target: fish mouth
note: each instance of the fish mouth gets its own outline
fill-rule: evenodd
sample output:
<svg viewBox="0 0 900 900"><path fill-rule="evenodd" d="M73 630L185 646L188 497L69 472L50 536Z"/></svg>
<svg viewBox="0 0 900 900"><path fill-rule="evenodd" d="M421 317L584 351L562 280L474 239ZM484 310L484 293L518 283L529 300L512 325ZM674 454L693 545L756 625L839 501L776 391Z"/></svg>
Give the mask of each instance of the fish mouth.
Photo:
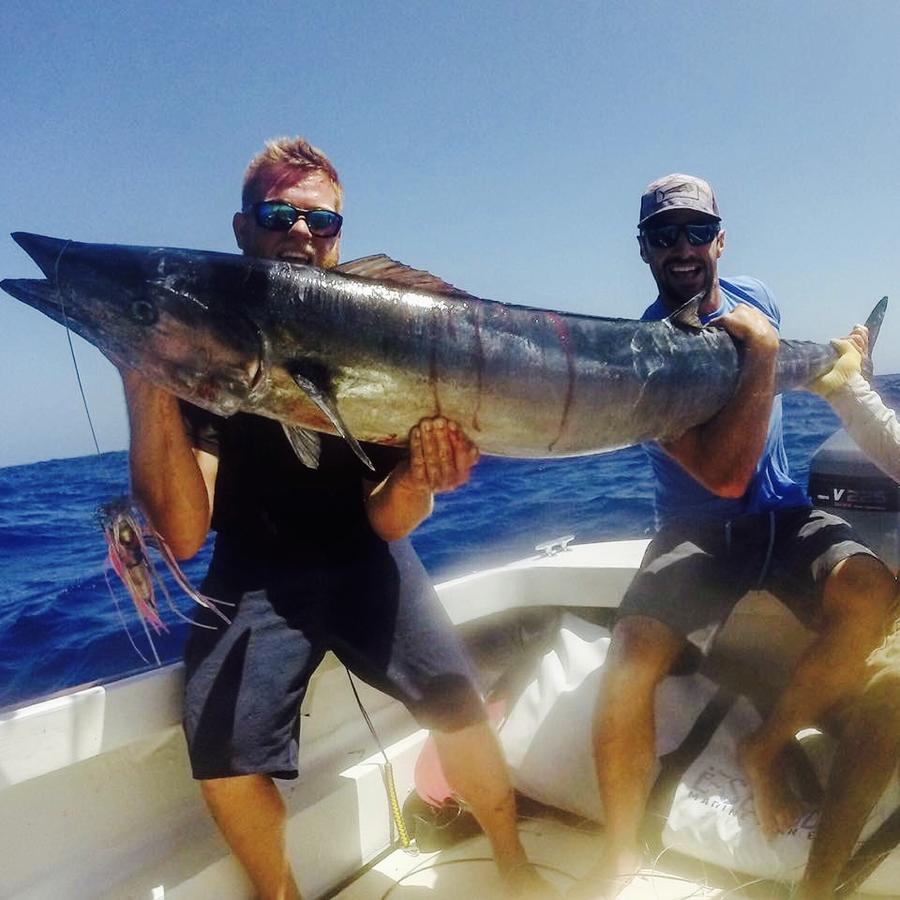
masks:
<svg viewBox="0 0 900 900"><path fill-rule="evenodd" d="M48 280L30 279L5 279L0 282L0 288L18 300L35 309L65 327L74 331L90 342L94 336L89 324L66 314L63 300L57 287ZM245 316L244 321L249 331L253 335L257 349L253 359L245 367L247 382L247 399L251 401L266 391L269 379L269 366L267 362L269 351L269 341L256 322Z"/></svg>
<svg viewBox="0 0 900 900"><path fill-rule="evenodd" d="M15 232L12 237L41 269L46 279L5 279L0 282L0 288L16 299L37 310L64 327L75 332L90 342L97 343L91 322L85 321L87 310L81 305L78 315L67 314L65 299L57 284L58 270L66 249L72 241L24 232ZM257 323L248 317L240 316L243 321L241 328L250 347L256 346L249 362L242 365L245 397L252 398L264 392L268 383L268 366L266 362L268 350L268 341Z"/></svg>
<svg viewBox="0 0 900 900"><path fill-rule="evenodd" d="M10 235L39 267L47 279L56 280L56 272L59 261L66 248L71 242L70 240L57 238L25 232L15 232Z"/></svg>
<svg viewBox="0 0 900 900"><path fill-rule="evenodd" d="M29 279L5 279L0 282L0 288L18 300L36 309L62 325L71 324L66 317L63 304L57 288L47 280Z"/></svg>
<svg viewBox="0 0 900 900"><path fill-rule="evenodd" d="M0 282L0 287L12 296L43 313L60 324L68 325L64 304L57 285L57 272L60 260L66 248L72 241L24 232L14 232L11 236L39 267L46 279L6 279Z"/></svg>

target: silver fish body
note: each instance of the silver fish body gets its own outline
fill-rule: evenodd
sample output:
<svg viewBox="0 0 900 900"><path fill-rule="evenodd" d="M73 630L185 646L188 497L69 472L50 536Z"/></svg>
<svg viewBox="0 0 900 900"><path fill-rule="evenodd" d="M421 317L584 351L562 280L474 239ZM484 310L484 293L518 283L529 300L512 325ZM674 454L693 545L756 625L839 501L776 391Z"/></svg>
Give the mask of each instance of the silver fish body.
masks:
<svg viewBox="0 0 900 900"><path fill-rule="evenodd" d="M651 439L669 439L714 416L733 393L739 373L739 351L723 329L684 327L673 320L650 322L576 315L479 299L381 256L331 270L214 252L79 243L20 233L13 236L42 268L47 280L5 280L0 285L9 293L72 328L120 365L130 366L183 399L225 416L241 410L314 431L340 432L359 440L402 446L412 425L425 416L443 415L458 422L485 453L519 457L573 456L610 450ZM801 387L830 367L836 355L830 345L782 340L777 365L778 391Z"/></svg>

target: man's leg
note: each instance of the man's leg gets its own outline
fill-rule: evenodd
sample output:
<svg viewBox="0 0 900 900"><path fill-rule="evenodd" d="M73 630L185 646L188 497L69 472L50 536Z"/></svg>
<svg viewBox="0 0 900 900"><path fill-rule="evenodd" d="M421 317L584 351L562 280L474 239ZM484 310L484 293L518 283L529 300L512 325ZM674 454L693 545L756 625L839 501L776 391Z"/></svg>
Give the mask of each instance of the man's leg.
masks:
<svg viewBox="0 0 900 900"><path fill-rule="evenodd" d="M655 689L685 646L685 639L660 622L645 616L632 615L621 619L615 627L606 661L594 721L594 755L604 815L604 849L602 859L568 895L579 900L597 900L615 897L626 885L641 863L638 835L651 785L651 777L656 760L654 707Z"/></svg>
<svg viewBox="0 0 900 900"><path fill-rule="evenodd" d="M900 633L893 633L884 651L878 651L870 657L867 669L867 682L861 694L839 718L840 736L824 796L820 818L813 841L804 877L798 891L799 900L830 900L867 819L886 786L900 759Z"/></svg>
<svg viewBox="0 0 900 900"><path fill-rule="evenodd" d="M515 897L550 897L559 896L539 876L528 860L519 838L517 821L515 796L497 738L489 722L480 722L450 733L435 731L433 735L443 771L452 790L470 809L491 843L493 855L505 883Z"/></svg>
<svg viewBox="0 0 900 900"><path fill-rule="evenodd" d="M300 896L286 855L285 836L285 805L269 774L238 774L242 772L269 773L290 777L297 772L298 713L310 674L325 652L306 638L298 617L288 624L295 606L313 617L317 604L313 589L321 582L291 573L291 580L308 589L281 598L259 589L234 597L223 582L239 578L226 566L219 581L204 582L211 595L237 601L229 626L212 629L193 629L185 651L185 730L193 771L211 813L238 861L244 866L260 898L294 900Z"/></svg>
<svg viewBox="0 0 900 900"><path fill-rule="evenodd" d="M450 787L469 807L490 840L501 876L515 896L538 898L558 896L528 863L518 836L514 795L499 744L486 718L476 673L459 636L438 598L426 570L407 539L389 544L389 555L376 549L371 558L361 560L356 570L347 572L347 588L334 606L335 629L330 646L353 673L404 703L420 723L431 729L441 764Z"/></svg>
<svg viewBox="0 0 900 900"><path fill-rule="evenodd" d="M882 563L872 556L854 555L837 564L826 579L822 604L822 627L818 637L801 658L790 681L763 725L739 745L739 758L752 786L756 811L763 833L770 837L790 827L799 813L796 802L787 791L779 767L782 751L800 729L819 720L824 712L859 689L864 678L867 657L884 640L886 623L893 604L895 585L893 577Z"/></svg>
<svg viewBox="0 0 900 900"><path fill-rule="evenodd" d="M235 855L245 868L261 900L300 900L301 895L294 879L286 850L285 835L286 812L282 797L271 778L264 775L247 775L201 781L200 785L207 804L218 826Z"/></svg>

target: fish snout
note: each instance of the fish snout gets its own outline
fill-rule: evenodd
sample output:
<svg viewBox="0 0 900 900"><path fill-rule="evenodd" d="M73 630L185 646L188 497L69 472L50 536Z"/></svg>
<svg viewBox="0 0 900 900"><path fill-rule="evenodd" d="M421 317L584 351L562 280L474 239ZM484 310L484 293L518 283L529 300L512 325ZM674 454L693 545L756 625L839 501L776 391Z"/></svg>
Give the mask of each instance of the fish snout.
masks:
<svg viewBox="0 0 900 900"><path fill-rule="evenodd" d="M48 279L55 280L57 267L60 257L70 241L26 232L14 232L11 236L34 261Z"/></svg>

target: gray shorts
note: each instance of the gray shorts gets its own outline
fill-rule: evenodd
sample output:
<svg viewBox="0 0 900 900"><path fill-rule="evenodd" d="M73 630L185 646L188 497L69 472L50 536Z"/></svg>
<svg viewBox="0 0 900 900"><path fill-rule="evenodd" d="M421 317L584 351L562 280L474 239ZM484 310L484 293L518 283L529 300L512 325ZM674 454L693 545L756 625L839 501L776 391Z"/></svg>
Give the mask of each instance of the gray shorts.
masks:
<svg viewBox="0 0 900 900"><path fill-rule="evenodd" d="M619 608L619 617L638 614L656 619L684 638L724 622L742 596L751 590L766 590L776 596L805 626L815 629L819 626L824 584L833 567L846 558L860 554L876 556L854 529L841 518L813 507L796 507L762 514L740 517L726 522L680 521L669 523L660 530L647 549L640 567Z"/></svg>
<svg viewBox="0 0 900 900"><path fill-rule="evenodd" d="M203 591L237 606L226 611L232 621L226 626L202 609L196 618L213 629L192 629L185 651L184 727L195 779L209 779L262 772L280 778L297 778L300 719L299 711L311 674L329 648L355 675L404 703L422 726L450 733L486 719L476 672L425 571L408 540L387 545L373 538L367 547L359 547L345 561L295 567L288 562L263 561L220 538Z"/></svg>

